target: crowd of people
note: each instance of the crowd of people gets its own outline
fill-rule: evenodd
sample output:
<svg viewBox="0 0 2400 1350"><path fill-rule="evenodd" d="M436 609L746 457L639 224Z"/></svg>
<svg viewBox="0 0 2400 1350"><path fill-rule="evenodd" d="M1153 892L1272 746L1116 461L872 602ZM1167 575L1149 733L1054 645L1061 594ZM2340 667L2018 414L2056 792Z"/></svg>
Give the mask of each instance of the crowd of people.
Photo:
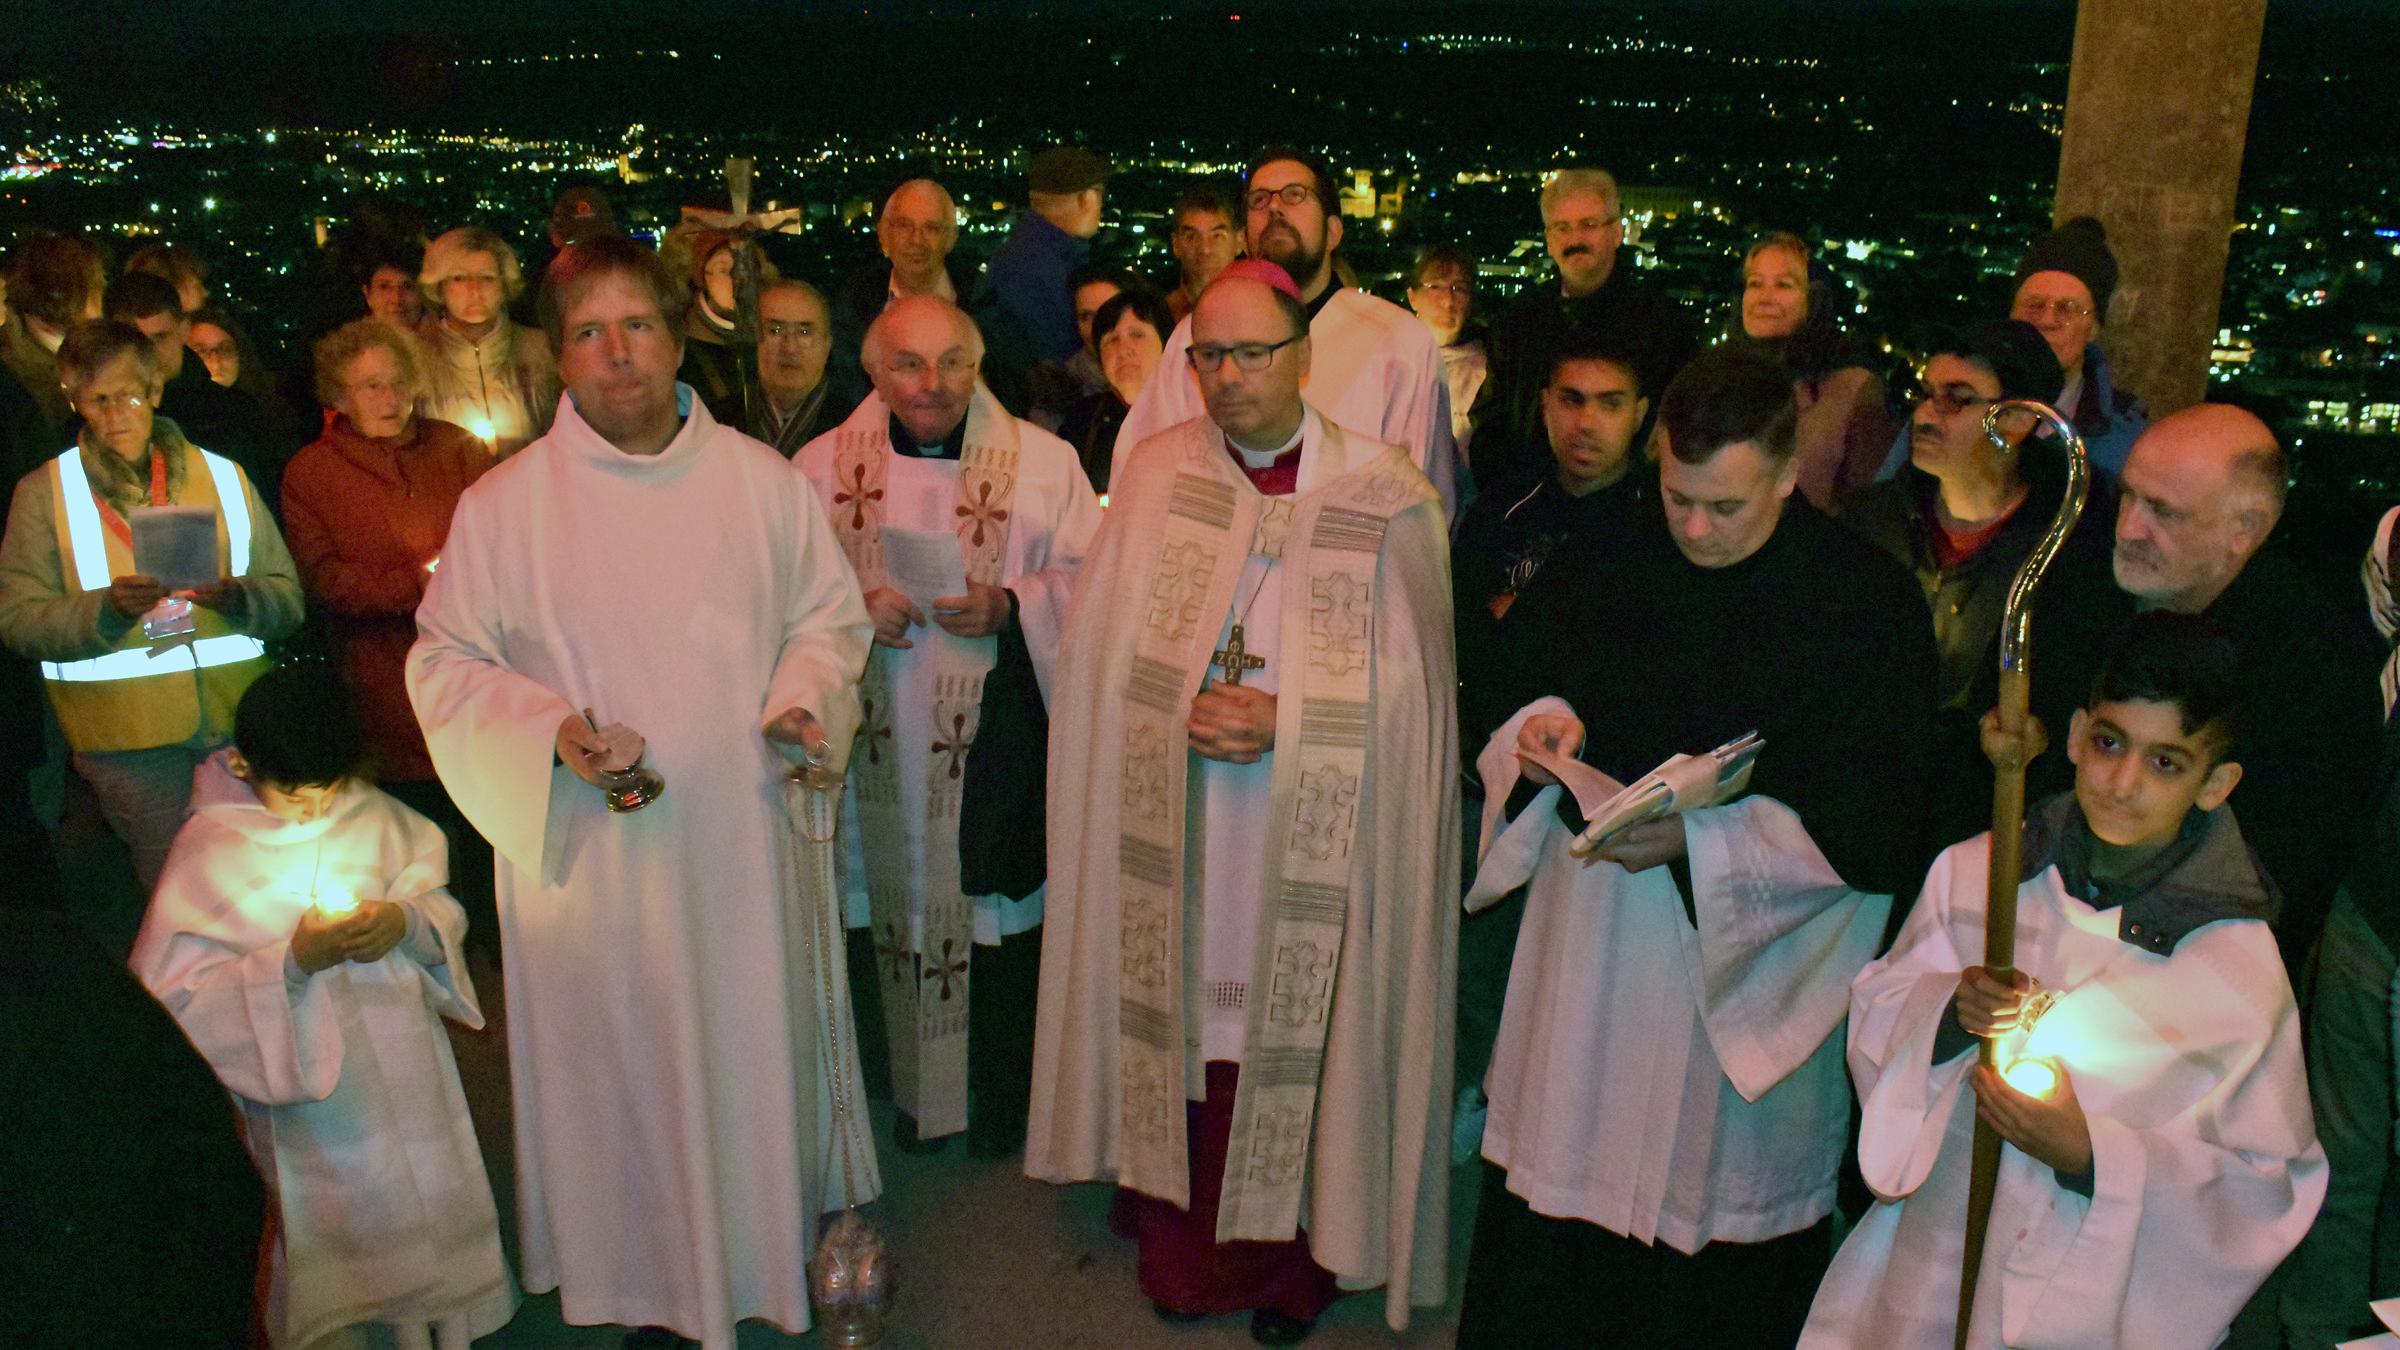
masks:
<svg viewBox="0 0 2400 1350"><path fill-rule="evenodd" d="M1546 176L1538 209L1553 272L1486 313L1475 257L1431 246L1399 277L1405 307L1355 284L1329 165L1289 145L1175 198L1172 278L1095 264L1111 166L1070 145L1029 159L1024 208L981 268L961 256L951 193L916 176L878 203L880 261L839 283L779 274L748 223L696 212L653 245L626 236L596 190L561 194L539 278L484 225L428 233L381 205L335 242L343 302L302 325L310 360L279 380L191 251L29 235L7 257L0 446L15 483L0 553L7 873L27 899L58 892L52 840L81 813L122 842L140 909L8 913L8 1034L41 1117L11 1228L42 1242L44 1313L90 1344L327 1346L363 1332L457 1350L553 1289L569 1322L625 1326L629 1345L731 1347L744 1319L803 1331L820 1218L881 1189L861 1098L893 1105L887 1149L1015 1159L1039 1181L1113 1183L1140 1293L1168 1325L1242 1315L1261 1344L1297 1344L1344 1294L1376 1289L1391 1327L1450 1299L1451 1169L1483 1159L1458 1345L2333 1347L2398 1290L2394 992L2400 933L2399 507L2361 540L2363 594L2322 594L2278 533L2291 470L2270 425L2224 403L2152 419L2111 377L2102 341L2118 270L2099 222L2076 218L2029 242L2011 289L1924 344L1914 399L1896 400L1841 284L1806 238L1770 232L1729 263L1722 327L1646 284L1630 260L1617 183L1588 166ZM474 965L505 980L519 1261L513 1270L442 1021L482 1027ZM1979 1127L2005 1143L1985 1237L1969 1248L1969 1156ZM2017 887L2014 968L1984 965L1990 887ZM142 1127L89 1081L98 1062L157 1099ZM2026 717L2003 710L2002 649L2030 652ZM1990 835L2013 772L2027 795L2014 855ZM2011 583L2052 542L2057 551L2020 630ZM809 834L794 803L835 801L839 833Z"/></svg>

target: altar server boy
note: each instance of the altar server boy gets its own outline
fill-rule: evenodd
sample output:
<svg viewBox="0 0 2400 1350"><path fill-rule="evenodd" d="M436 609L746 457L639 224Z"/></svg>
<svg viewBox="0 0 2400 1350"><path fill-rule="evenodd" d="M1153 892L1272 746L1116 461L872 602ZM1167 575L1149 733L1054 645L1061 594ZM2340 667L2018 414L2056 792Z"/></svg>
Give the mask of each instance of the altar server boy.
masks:
<svg viewBox="0 0 2400 1350"><path fill-rule="evenodd" d="M1952 1344L1961 1282L1973 1124L1981 1117L2006 1141L1965 1344L1974 1347L2206 1347L2222 1339L2236 1313L2309 1228L2327 1184L2303 1077L2299 1020L2271 931L2277 892L2245 844L2228 800L2242 776L2238 755L2242 673L2228 644L2196 618L2157 612L2134 622L2067 731L2076 787L2028 813L2018 894L2017 977L2004 983L1975 963L1983 954L1989 833L1944 851L1890 954L1864 968L1852 988L1848 1057L1862 1106L1861 1169L1877 1200L1843 1245L1815 1300L1801 1346L1944 1349ZM1994 1041L1999 1069L1978 1062L1981 1040Z"/></svg>
<svg viewBox="0 0 2400 1350"><path fill-rule="evenodd" d="M288 666L260 677L237 706L234 746L206 760L195 773L192 815L176 838L131 959L135 972L175 1017L236 1100L246 1140L279 1215L269 1247L263 1322L275 1350L364 1344L369 1324L384 1324L378 1343L456 1350L510 1320L518 1295L500 1248L493 1199L441 1018L479 1029L484 1023L463 958L464 913L445 889L447 847L439 828L357 776L361 747L355 716L326 679Z"/></svg>

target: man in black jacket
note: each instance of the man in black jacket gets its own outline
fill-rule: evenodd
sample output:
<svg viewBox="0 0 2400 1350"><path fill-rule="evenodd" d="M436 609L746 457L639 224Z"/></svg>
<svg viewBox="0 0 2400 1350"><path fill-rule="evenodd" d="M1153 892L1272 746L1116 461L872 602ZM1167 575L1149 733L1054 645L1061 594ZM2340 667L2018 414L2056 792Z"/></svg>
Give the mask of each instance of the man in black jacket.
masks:
<svg viewBox="0 0 2400 1350"><path fill-rule="evenodd" d="M1624 231L1618 186L1605 170L1577 168L1557 171L1544 184L1541 200L1547 251L1558 267L1557 277L1521 292L1493 321L1489 342L1489 374L1471 415L1472 472L1478 493L1488 495L1514 479L1529 482L1543 471L1545 455L1542 398L1559 345L1571 329L1604 333L1631 349L1644 389L1662 389L1698 347L1694 324L1682 307L1641 284L1619 257Z"/></svg>
<svg viewBox="0 0 2400 1350"><path fill-rule="evenodd" d="M1940 725L1930 806L1934 845L1947 846L1991 828L1993 772L1978 742L1977 723L1997 702L1997 646L2007 594L2017 571L2050 527L2065 494L2064 447L2035 431L2029 416L2003 419L2006 446L1993 444L1983 427L1990 405L2003 398L2049 398L2060 377L2058 362L2038 330L2023 322L1985 322L1930 344L1922 379L1927 391L1910 416L1910 463L1895 477L1862 490L1843 505L1841 519L1913 571L1931 608L1939 665L1936 690ZM2041 588L2034 610L2033 644L2043 701L2034 711L2046 725L2061 728L2088 693L2099 660L2133 608L2109 574L2111 488L2096 477L2081 519ZM2038 800L2071 787L2071 767L2056 753L2040 760L2027 797Z"/></svg>
<svg viewBox="0 0 2400 1350"><path fill-rule="evenodd" d="M200 363L186 358L190 323L173 284L150 273L127 273L109 285L103 306L108 317L130 323L152 340L166 386L157 413L173 421L191 443L231 460L242 468L271 510L280 509L280 475L294 447L277 443L264 410L251 395L213 383Z"/></svg>
<svg viewBox="0 0 2400 1350"><path fill-rule="evenodd" d="M2227 405L2201 404L2153 423L2135 443L2123 471L2112 567L2117 583L2140 608L2204 614L2238 645L2249 677L2258 682L2253 730L2245 749L2243 832L2284 896L2278 937L2296 989L2306 989L2301 976L2351 856L2370 787L2379 714L2374 655L2356 613L2331 604L2283 553L2266 547L2283 508L2288 464L2268 426L2247 412Z"/></svg>

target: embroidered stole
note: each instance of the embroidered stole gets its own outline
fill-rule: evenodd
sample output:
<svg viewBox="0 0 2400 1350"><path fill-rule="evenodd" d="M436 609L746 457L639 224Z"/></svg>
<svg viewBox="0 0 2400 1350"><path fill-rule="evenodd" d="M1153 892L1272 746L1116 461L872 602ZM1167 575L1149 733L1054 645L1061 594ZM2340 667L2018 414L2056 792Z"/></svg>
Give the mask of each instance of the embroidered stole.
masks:
<svg viewBox="0 0 2400 1350"><path fill-rule="evenodd" d="M1129 673L1118 886L1121 904L1119 1034L1124 1185L1189 1206L1189 1168L1184 1103L1203 1092L1203 1069L1196 1032L1201 887L1188 884L1201 828L1189 797L1188 717L1248 551L1279 561L1283 660L1270 794L1269 862L1217 1236L1219 1241L1289 1239L1299 1224L1316 1101L1354 878L1350 851L1360 810L1370 728L1373 591L1380 547L1391 516L1434 496L1395 450L1301 497L1265 498L1226 459L1215 429L1200 422L1182 447L1161 547L1140 594L1145 611ZM1340 454L1342 432L1325 421L1321 453Z"/></svg>
<svg viewBox="0 0 2400 1350"><path fill-rule="evenodd" d="M878 976L896 1103L915 1120L921 1138L937 1138L966 1128L969 968L973 934L973 901L962 893L957 833L965 759L976 732L983 683L996 658L993 639L964 641L935 630L906 652L874 646L861 683L863 721L850 771L863 838ZM970 407L951 521L969 580L1000 585L1019 462L1016 421L979 385ZM880 535L885 520L887 471L894 452L881 400L873 398L837 432L832 525L865 593L890 584ZM902 656L932 666L933 707L929 726L896 726L893 663ZM899 771L903 755L924 760L927 790L921 803L903 801ZM911 886L905 812L922 811L921 893Z"/></svg>

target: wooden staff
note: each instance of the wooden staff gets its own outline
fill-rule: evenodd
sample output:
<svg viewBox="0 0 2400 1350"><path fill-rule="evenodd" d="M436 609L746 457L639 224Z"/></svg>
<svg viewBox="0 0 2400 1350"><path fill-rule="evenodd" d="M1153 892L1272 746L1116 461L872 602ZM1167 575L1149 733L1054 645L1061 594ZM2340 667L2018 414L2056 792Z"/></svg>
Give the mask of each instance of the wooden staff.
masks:
<svg viewBox="0 0 2400 1350"><path fill-rule="evenodd" d="M1984 416L1984 432L1996 447L2013 448L1998 424L2005 413L2029 414L2050 426L2068 459L2065 496L2049 528L2016 573L2006 601L2000 631L1997 717L2005 748L1993 757L1995 772L1993 819L1987 887L1984 967L2001 982L2013 982L2017 893L2020 880L2026 762L2021 741L2030 719L2030 632L2033 594L2080 517L2088 490L2089 472L2087 448L2070 421L2057 410L2040 401L2017 399L1994 402ZM1967 1223L1954 1346L1965 1350L2004 1141L1979 1115L1975 1126ZM1985 1038L1980 1049L1981 1063L1997 1068L1995 1039Z"/></svg>

